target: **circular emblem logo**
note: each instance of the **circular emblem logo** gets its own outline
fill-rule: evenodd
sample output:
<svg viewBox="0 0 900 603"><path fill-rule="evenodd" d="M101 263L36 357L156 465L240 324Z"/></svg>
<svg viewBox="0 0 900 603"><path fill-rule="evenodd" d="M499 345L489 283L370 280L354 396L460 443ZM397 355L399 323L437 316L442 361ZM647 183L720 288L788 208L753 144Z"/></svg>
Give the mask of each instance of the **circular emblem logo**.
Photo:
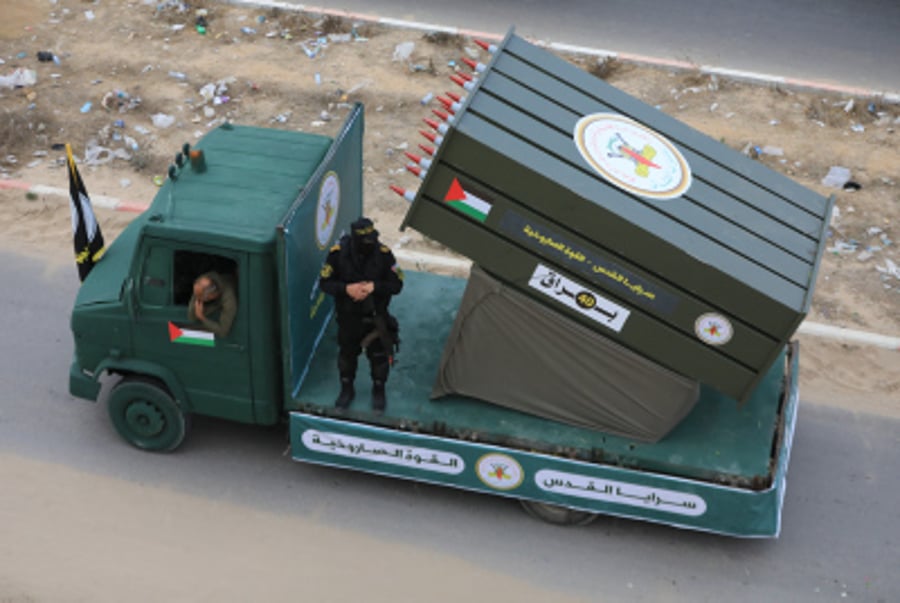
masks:
<svg viewBox="0 0 900 603"><path fill-rule="evenodd" d="M476 463L475 470L480 480L489 487L499 490L511 490L519 486L523 481L524 473L520 464L510 456L498 453L490 453L481 457Z"/></svg>
<svg viewBox="0 0 900 603"><path fill-rule="evenodd" d="M581 118L576 124L573 136L577 147L583 158L602 176L617 187L641 196L656 199L669 199L681 196L691 185L691 171L684 157L672 143L652 130L637 122L621 115L609 113L596 113Z"/></svg>
<svg viewBox="0 0 900 603"><path fill-rule="evenodd" d="M729 320L725 317L716 313L705 313L697 318L695 322L695 332L699 339L708 344L717 346L726 344L732 338L733 332L733 327Z"/></svg>
<svg viewBox="0 0 900 603"><path fill-rule="evenodd" d="M592 309L596 306L597 302L596 297L591 293L587 291L582 291L578 293L575 299L578 306L585 309Z"/></svg>
<svg viewBox="0 0 900 603"><path fill-rule="evenodd" d="M322 181L319 193L316 217L316 241L319 248L323 249L328 246L334 232L340 201L340 183L336 172L332 171L326 174Z"/></svg>

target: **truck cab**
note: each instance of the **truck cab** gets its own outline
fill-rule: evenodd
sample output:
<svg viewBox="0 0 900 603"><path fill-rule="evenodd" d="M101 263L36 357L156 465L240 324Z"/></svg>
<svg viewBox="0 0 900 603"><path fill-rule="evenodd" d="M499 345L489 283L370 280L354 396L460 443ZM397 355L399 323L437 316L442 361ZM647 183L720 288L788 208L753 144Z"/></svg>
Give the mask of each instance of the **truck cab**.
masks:
<svg viewBox="0 0 900 603"><path fill-rule="evenodd" d="M94 401L100 394L100 375L121 375L108 397L110 416L120 435L140 448L171 450L183 440L192 413L269 426L280 420L285 396L283 334L290 328L302 329L305 346L292 354L312 357L319 335L331 313L331 300L312 285L329 248L361 210L361 167L362 107L355 107L337 137L226 124L207 134L193 149L185 144L149 209L132 222L113 243L80 288L70 320L76 347L70 373L70 393ZM212 270L233 282L238 308L231 330L224 336L215 335L187 317L195 278ZM310 232L294 233L292 250L285 249L282 233L302 223ZM284 274L285 253L293 254L296 271L304 276L295 280ZM287 294L304 301L289 319L285 305Z"/></svg>

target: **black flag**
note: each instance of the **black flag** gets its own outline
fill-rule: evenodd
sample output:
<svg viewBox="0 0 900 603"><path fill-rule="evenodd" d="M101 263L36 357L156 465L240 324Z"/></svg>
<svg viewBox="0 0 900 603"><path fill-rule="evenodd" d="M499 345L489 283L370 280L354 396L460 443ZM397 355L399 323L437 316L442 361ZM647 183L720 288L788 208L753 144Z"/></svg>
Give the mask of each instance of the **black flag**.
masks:
<svg viewBox="0 0 900 603"><path fill-rule="evenodd" d="M70 201L75 257L81 282L86 278L96 262L100 260L105 250L103 237L99 226L94 215L89 197L74 161L70 144L66 144L70 193Z"/></svg>

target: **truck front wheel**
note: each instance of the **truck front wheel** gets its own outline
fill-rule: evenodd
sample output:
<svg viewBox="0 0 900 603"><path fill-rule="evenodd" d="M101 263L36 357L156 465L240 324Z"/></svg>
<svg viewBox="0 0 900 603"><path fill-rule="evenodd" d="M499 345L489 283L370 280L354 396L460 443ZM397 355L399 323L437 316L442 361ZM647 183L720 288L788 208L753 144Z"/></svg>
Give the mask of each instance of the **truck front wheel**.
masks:
<svg viewBox="0 0 900 603"><path fill-rule="evenodd" d="M582 526L587 525L596 519L597 515L593 513L571 509L561 506L552 504L520 499L519 501L527 513L534 517L555 525L575 525Z"/></svg>
<svg viewBox="0 0 900 603"><path fill-rule="evenodd" d="M127 441L136 447L144 450L168 452L178 447L186 436L189 426L189 419L161 383L153 379L137 376L129 376L120 381L113 389L108 400L108 410L110 418L117 432Z"/></svg>

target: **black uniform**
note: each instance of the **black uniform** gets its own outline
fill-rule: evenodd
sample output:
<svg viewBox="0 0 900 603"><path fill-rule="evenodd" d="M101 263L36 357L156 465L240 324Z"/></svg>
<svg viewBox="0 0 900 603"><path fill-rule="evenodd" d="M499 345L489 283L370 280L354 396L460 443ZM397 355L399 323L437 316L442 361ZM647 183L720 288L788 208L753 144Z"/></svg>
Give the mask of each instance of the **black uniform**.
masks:
<svg viewBox="0 0 900 603"><path fill-rule="evenodd" d="M339 356L338 363L342 387L336 406L347 407L354 396L353 386L358 358L364 343L369 360L373 384L373 409L383 410L385 404L384 387L389 371L393 345L396 341L397 321L387 313L391 297L399 293L403 286L403 275L390 249L378 242L378 234L370 220L364 218L352 223L352 235L346 235L332 248L322 269L319 282L321 290L335 298L338 327ZM363 301L355 301L346 292L347 284L373 282L373 292Z"/></svg>

